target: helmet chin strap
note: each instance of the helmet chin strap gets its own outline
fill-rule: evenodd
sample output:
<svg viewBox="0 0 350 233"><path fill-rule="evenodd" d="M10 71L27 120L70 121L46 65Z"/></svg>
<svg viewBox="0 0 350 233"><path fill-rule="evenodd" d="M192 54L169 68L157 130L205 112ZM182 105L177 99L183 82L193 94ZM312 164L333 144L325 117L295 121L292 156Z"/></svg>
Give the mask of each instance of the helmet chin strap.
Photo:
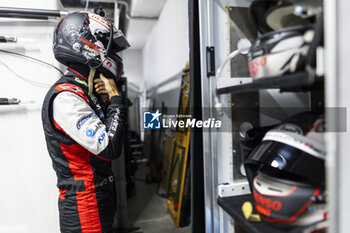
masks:
<svg viewBox="0 0 350 233"><path fill-rule="evenodd" d="M93 80L95 75L95 71L97 71L93 68L90 68L90 70L88 80L88 95L91 96L92 96L93 88Z"/></svg>

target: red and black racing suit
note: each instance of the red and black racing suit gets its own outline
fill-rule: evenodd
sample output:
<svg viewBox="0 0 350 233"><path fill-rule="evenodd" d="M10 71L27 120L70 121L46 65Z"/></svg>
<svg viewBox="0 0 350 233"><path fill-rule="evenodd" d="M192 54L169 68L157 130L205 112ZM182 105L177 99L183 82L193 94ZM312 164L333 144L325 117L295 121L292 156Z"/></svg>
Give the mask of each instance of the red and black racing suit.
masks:
<svg viewBox="0 0 350 233"><path fill-rule="evenodd" d="M43 124L48 150L53 162L53 167L56 172L58 180L57 186L59 190L59 211L61 232L68 233L112 233L112 225L115 212L115 190L113 174L111 170L111 160L118 158L121 153L123 130L125 123L125 113L126 109L120 96L113 96L105 112L96 92L90 97L88 93L87 77L74 70L70 69L70 71L54 84L48 92L43 104L42 115Z"/></svg>

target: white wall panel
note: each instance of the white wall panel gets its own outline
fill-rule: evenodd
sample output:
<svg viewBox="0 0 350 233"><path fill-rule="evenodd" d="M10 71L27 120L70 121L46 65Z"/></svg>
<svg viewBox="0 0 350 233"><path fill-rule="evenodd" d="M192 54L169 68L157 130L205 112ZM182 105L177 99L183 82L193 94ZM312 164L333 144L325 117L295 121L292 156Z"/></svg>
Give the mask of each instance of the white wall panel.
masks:
<svg viewBox="0 0 350 233"><path fill-rule="evenodd" d="M350 205L349 195L350 191L349 173L350 155L349 157L350 127L349 120L350 96L349 89L350 85L349 72L349 61L348 57L350 52L350 45L349 41L350 33L349 23L350 17L350 2L345 0L340 0L335 3L337 7L336 11L333 16L336 20L337 24L336 25L336 41L331 41L336 44L331 48L336 48L336 55L335 66L331 68L326 68L331 70L336 69L335 73L326 80L331 85L333 86L335 81L336 89L332 94L335 95L329 98L337 98L337 107L343 107L347 108L346 124L346 132L337 133L336 143L337 147L336 154L331 155L336 157L337 165L328 171L330 172L334 172L337 178L335 181L336 184L335 189L330 193L336 196L332 196L332 200L336 201L338 205L332 205L338 207L332 212L338 214L333 217L336 218L335 224L339 224L337 228L333 228L334 232L341 233L345 233L349 232L349 226L350 213L349 209ZM335 121L339 121L343 116L339 115ZM329 35L325 38L333 37L333 35ZM325 20L335 20L333 19L327 19ZM335 187L331 184L329 185Z"/></svg>
<svg viewBox="0 0 350 233"><path fill-rule="evenodd" d="M128 82L133 86L138 86L139 88L142 87L143 78L142 75L143 66L142 61L143 63L142 56L142 50L136 49L128 49L123 52L124 72L125 72L124 76L128 78Z"/></svg>
<svg viewBox="0 0 350 233"><path fill-rule="evenodd" d="M167 0L134 0L130 2L132 3L131 10L131 15L134 16L141 16L154 17L158 16L162 9L166 1Z"/></svg>
<svg viewBox="0 0 350 233"><path fill-rule="evenodd" d="M151 88L164 81L172 77L181 71L185 66L186 62L189 58L188 24L188 0L168 0L165 5L159 17L158 21L155 25L143 49L143 74L145 85L147 89Z"/></svg>
<svg viewBox="0 0 350 233"><path fill-rule="evenodd" d="M14 106L0 106L0 185L1 189L0 196L0 233L52 233L59 232L57 203L58 193L56 186L56 179L46 147L41 120L41 105L48 88L41 88L33 86L19 79L0 63L0 97L14 97L26 101L32 100L36 103ZM26 40L28 43L0 44L0 48L18 52L35 57L56 65L52 52L52 36L56 21L21 20L0 18L0 35L13 35ZM38 82L53 83L58 79L59 73L51 68L14 56L0 53L0 60L25 78ZM0 6L5 7L13 7L55 9L59 7L56 0L35 0L31 1L21 0L2 0Z"/></svg>
<svg viewBox="0 0 350 233"><path fill-rule="evenodd" d="M126 35L131 46L130 49L137 50L142 50L148 37L157 21L155 20L130 19Z"/></svg>

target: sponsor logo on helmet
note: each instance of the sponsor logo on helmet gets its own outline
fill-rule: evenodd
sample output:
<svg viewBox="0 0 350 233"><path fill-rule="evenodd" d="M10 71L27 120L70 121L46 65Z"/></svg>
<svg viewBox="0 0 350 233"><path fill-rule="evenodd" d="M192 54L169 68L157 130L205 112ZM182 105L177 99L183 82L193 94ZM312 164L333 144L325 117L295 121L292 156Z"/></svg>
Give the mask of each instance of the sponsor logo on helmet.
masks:
<svg viewBox="0 0 350 233"><path fill-rule="evenodd" d="M272 211L263 207L259 204L257 204L256 207L258 213L266 216L270 216L271 212Z"/></svg>
<svg viewBox="0 0 350 233"><path fill-rule="evenodd" d="M255 201L256 199L257 204L260 204L261 206L274 211L277 211L281 210L282 206L282 204L281 202L277 200L273 200L269 198L264 197L260 195L256 192L255 191L253 192L254 196Z"/></svg>
<svg viewBox="0 0 350 233"><path fill-rule="evenodd" d="M110 69L112 67L112 63L109 61L107 61L106 64Z"/></svg>
<svg viewBox="0 0 350 233"><path fill-rule="evenodd" d="M90 18L91 19L99 23L109 29L109 26L107 21L100 16L95 14L89 14Z"/></svg>
<svg viewBox="0 0 350 233"><path fill-rule="evenodd" d="M267 60L266 56L262 56L264 57L259 57L255 59L250 62L249 63L249 70L252 77L254 77L258 75L260 67L262 67L266 66Z"/></svg>
<svg viewBox="0 0 350 233"><path fill-rule="evenodd" d="M109 71L115 76L117 76L117 72L116 63L112 61L108 56L106 60L105 58L103 62L103 67L107 69Z"/></svg>
<svg viewBox="0 0 350 233"><path fill-rule="evenodd" d="M85 44L83 47L83 49L91 53L95 56L99 55L98 51L97 51L89 46Z"/></svg>

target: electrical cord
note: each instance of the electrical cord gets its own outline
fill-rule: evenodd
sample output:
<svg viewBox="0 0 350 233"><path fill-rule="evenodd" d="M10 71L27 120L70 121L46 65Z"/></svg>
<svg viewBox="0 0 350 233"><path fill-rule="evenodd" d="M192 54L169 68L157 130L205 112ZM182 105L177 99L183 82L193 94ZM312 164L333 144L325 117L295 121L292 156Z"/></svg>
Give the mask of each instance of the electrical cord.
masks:
<svg viewBox="0 0 350 233"><path fill-rule="evenodd" d="M51 84L38 82L30 80L26 78L25 78L17 73L6 64L2 61L0 59L0 64L1 64L11 72L18 78L32 85L43 88L47 88L51 86Z"/></svg>
<svg viewBox="0 0 350 233"><path fill-rule="evenodd" d="M222 71L226 64L232 59L243 52L244 51L246 51L250 49L250 47L243 47L234 51L228 55L224 61L219 67L217 70L216 74L215 87L213 88L213 92L215 104L215 107L219 114L222 115L223 115L223 106L220 100L219 96L216 91L217 89L217 85L221 76Z"/></svg>
<svg viewBox="0 0 350 233"><path fill-rule="evenodd" d="M49 63L45 62L41 60L24 54L22 54L15 52L7 50L0 49L0 52L6 53L19 56L22 57L38 62L53 68L55 69L63 75L63 73L60 69L53 65Z"/></svg>

